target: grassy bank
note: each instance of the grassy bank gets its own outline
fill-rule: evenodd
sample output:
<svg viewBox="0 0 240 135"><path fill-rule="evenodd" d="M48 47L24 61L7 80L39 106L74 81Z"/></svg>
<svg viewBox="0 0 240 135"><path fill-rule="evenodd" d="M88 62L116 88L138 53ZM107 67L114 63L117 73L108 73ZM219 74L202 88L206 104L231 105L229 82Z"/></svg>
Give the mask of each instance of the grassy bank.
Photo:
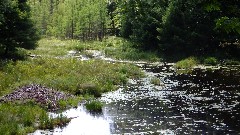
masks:
<svg viewBox="0 0 240 135"><path fill-rule="evenodd" d="M24 135L28 133L33 132L37 129L52 129L56 126L62 126L70 121L71 120L63 116L60 116L56 118L49 118L46 110L34 104L29 102L30 103L20 104L16 104L10 103L0 104L0 133L6 135Z"/></svg>
<svg viewBox="0 0 240 135"><path fill-rule="evenodd" d="M31 84L39 84L62 91L68 92L74 94L87 94L100 93L109 91L114 90L116 85L123 84L127 82L127 78L132 78L141 76L142 74L138 68L132 65L128 64L122 64L118 63L114 64L108 63L100 60L80 61L76 59L66 58L67 59L47 58L39 58L37 59L31 59L24 61L18 61L14 62L10 61L3 63L6 65L2 65L0 69L0 78L5 78L0 80L0 96L8 93L20 86ZM92 92L88 92L88 90Z"/></svg>
<svg viewBox="0 0 240 135"><path fill-rule="evenodd" d="M126 83L128 78L137 78L143 76L143 73L135 66L131 64L115 63L109 63L104 61L98 60L80 61L74 58L62 57L67 55L68 51L73 50L84 51L89 49L100 50L104 50L106 42L90 42L84 43L73 40L69 40L63 41L55 39L43 39L39 41L39 47L35 50L33 50L26 52L32 55L41 55L33 59L29 58L21 61L1 60L0 63L0 96L3 96L12 92L20 87L31 84L38 84L61 91L75 95L77 99L71 99L67 101L59 101L60 107L65 108L77 103L81 98L77 98L87 95L98 97L104 92L115 90L120 85ZM25 134L33 131L38 128L52 128L55 126L60 125L69 121L64 117L54 119L50 119L47 115L46 109L39 106L35 103L31 101L30 103L0 103L0 133L5 134Z"/></svg>
<svg viewBox="0 0 240 135"><path fill-rule="evenodd" d="M188 58L181 60L177 62L176 63L175 68L180 69L187 69L187 70L191 69L196 66L200 64L200 65L211 66L226 65L226 66L231 65L240 65L240 61L232 59L230 59L220 60L215 57L188 57Z"/></svg>
<svg viewBox="0 0 240 135"><path fill-rule="evenodd" d="M64 57L68 54L68 51L73 50L82 51L83 54L85 50L93 49L96 50L102 50L111 43L121 41L123 40L119 38L115 39L107 39L103 42L94 41L90 42L82 42L75 40L66 40L62 41L54 38L50 39L45 38L39 41L37 49L28 51L29 54L37 56L41 56L34 59L30 59L22 61L0 61L0 78L5 78L0 80L0 96L10 92L19 86L30 84L39 84L59 90L69 92L73 94L80 93L92 94L85 91L87 88L90 91L95 91L104 92L109 91L114 89L116 85L126 83L127 78L138 77L142 75L142 74L138 68L130 64L122 64L118 63L112 64L100 60L80 61L76 60L78 59ZM56 57L62 57L61 59Z"/></svg>

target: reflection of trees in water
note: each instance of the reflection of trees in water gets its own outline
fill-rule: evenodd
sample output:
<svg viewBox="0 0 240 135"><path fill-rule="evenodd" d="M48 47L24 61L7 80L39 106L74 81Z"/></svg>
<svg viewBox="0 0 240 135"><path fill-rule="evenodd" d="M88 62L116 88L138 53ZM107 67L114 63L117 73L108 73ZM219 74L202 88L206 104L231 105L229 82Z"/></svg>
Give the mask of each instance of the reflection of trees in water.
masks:
<svg viewBox="0 0 240 135"><path fill-rule="evenodd" d="M182 108L191 106L196 107L190 111L185 109L184 114L187 114L195 120L205 120L208 122L205 124L209 129L209 126L214 129L219 128L228 134L228 130L231 129L238 131L239 123L238 119L240 115L236 111L240 109L239 106L240 97L237 93L240 89L240 81L239 77L240 75L239 71L239 67L234 68L230 67L231 68L222 68L215 70L202 70L198 69L193 71L191 75L187 75L181 74L176 76L172 76L172 79L178 80L181 85L177 86L174 90L181 91L186 91L186 95L177 97L176 98L170 97L171 101L177 106L180 101ZM191 102L188 102L187 99L191 99Z"/></svg>
<svg viewBox="0 0 240 135"><path fill-rule="evenodd" d="M222 68L218 70L193 70L192 74L168 74L166 78L163 74L163 72L169 73L168 72L165 67L157 67L157 69L153 68L154 76L158 77L161 80L166 80L166 83L177 82L178 86L174 84L168 88L169 84L161 89L155 89L153 84L149 89L146 83L138 83L138 86L134 85L127 87L121 94L127 95L132 98L118 101L111 105L115 110L110 112L109 114L118 118L114 118L114 126L117 131L112 131L112 133L128 133L145 132L160 133L160 131L174 131L175 134L218 134L233 134L238 132L239 115L236 110L239 110L239 96L236 92L240 89L239 76L240 75L238 70L231 70L226 68ZM158 94L149 94L152 93L157 93L160 91L167 96L160 98ZM147 72L151 72L150 68ZM146 81L148 79L142 79ZM130 94L135 94L134 96Z"/></svg>

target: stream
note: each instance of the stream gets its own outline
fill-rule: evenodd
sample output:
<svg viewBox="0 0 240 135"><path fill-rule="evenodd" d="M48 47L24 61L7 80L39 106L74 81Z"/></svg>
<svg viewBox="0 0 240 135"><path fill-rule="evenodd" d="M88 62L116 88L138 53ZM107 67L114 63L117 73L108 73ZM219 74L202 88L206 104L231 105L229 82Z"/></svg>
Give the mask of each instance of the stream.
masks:
<svg viewBox="0 0 240 135"><path fill-rule="evenodd" d="M73 120L65 127L44 131L38 130L33 135L51 134L58 135L89 135L132 134L143 135L147 134L168 135L224 135L228 134L233 135L240 135L240 66L224 67L218 67L214 70L206 68L197 68L193 70L191 74L177 74L176 71L171 64L158 64L136 63L145 72L146 77L137 80L129 79L127 85L120 86L118 90L103 94L99 100L104 103L102 114L90 114L81 103L77 108L73 108L62 113ZM155 85L150 82L154 78L158 78L162 83ZM49 114L54 117L57 114Z"/></svg>

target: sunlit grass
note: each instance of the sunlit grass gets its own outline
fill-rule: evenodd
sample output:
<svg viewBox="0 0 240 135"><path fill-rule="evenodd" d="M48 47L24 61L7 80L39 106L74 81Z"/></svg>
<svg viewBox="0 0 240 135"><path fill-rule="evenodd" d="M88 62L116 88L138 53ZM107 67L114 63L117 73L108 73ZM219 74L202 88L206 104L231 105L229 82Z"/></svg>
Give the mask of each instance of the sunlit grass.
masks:
<svg viewBox="0 0 240 135"><path fill-rule="evenodd" d="M182 69L190 69L197 65L199 63L197 59L193 57L188 57L190 58L187 58L177 62L175 66L175 68Z"/></svg>
<svg viewBox="0 0 240 135"><path fill-rule="evenodd" d="M103 52L108 57L110 57L123 60L131 60L138 61L136 60L153 61L160 61L160 59L157 54L157 52L150 51L144 51L137 49L133 43L125 39L118 37L116 37L112 36L114 37L109 37L105 38L102 42L98 41L89 41L83 42L79 40L61 40L53 38L47 38L41 39L38 43L38 48L35 50L28 51L29 54L32 55L44 57L49 57L66 56L70 50L74 50L78 51L83 54L86 54L86 50L98 50Z"/></svg>
<svg viewBox="0 0 240 135"><path fill-rule="evenodd" d="M67 51L69 47L69 43L68 45L67 43L57 39L41 39L38 43L38 48L37 48L34 50L29 51L29 53L33 55L48 56L62 56L67 54Z"/></svg>
<svg viewBox="0 0 240 135"><path fill-rule="evenodd" d="M79 40L62 40L54 38L44 38L38 41L38 48L34 49L36 50L31 50L27 52L31 55L35 55L43 57L49 57L66 56L68 53L68 51L73 50L84 52L84 50L102 50L100 49L104 48L104 42L94 41L83 42Z"/></svg>
<svg viewBox="0 0 240 135"><path fill-rule="evenodd" d="M60 108L65 109L69 107L78 105L79 100L85 95L99 97L104 92L115 90L119 85L126 84L128 78L138 78L143 76L143 72L137 67L131 64L117 63L111 63L100 60L81 61L74 58L64 57L59 59L59 56L66 56L70 50L75 50L83 52L86 50L104 50L105 47L108 46L107 41L101 42L82 42L75 40L66 40L64 41L56 39L43 39L39 41L39 45L37 49L28 51L30 55L40 56L33 59L29 58L23 61L18 60L14 61L8 60L0 60L0 97L9 93L20 87L31 84L39 84L44 86L76 95L78 95L77 97L66 101L59 101ZM49 118L45 109L37 105L33 102L32 104L14 103L0 103L0 133L5 134L26 134L33 131L38 128L52 128L56 125L63 124L69 120L63 117L56 119Z"/></svg>
<svg viewBox="0 0 240 135"><path fill-rule="evenodd" d="M47 111L40 107L31 103L21 104L6 103L2 103L1 105L0 103L0 133L6 135L24 135L30 132L34 132L35 130L39 128L43 129L57 127L55 126L60 126L65 123L69 122L69 119L64 116L59 117L55 118L50 118L48 115Z"/></svg>
<svg viewBox="0 0 240 135"><path fill-rule="evenodd" d="M76 59L68 58L64 59L50 58L39 58L37 59L32 59L24 61L18 61L14 62L10 61L4 65L0 71L0 78L0 95L3 95L11 91L20 86L31 84L40 84L57 90L64 91L75 94L82 89L88 89L88 87L84 87L85 84L94 85L100 93L110 91L115 89L117 85L126 83L127 78L138 77L143 75L141 71L135 66L128 64L113 64L105 62L100 60L80 61Z"/></svg>

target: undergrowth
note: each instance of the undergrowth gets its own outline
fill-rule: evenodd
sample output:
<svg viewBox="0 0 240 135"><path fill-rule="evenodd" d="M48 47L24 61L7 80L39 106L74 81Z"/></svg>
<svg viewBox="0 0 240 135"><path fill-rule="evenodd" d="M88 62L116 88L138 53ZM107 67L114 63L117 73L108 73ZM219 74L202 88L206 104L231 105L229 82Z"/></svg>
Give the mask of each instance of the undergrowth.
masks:
<svg viewBox="0 0 240 135"><path fill-rule="evenodd" d="M160 59L157 53L157 50L156 52L152 51L144 51L136 48L136 45L135 45L131 42L125 39L118 37L110 37L105 40L105 46L104 51L106 55L106 56L111 57L118 59L129 60L137 61L141 60L146 61L152 61L150 62L156 61L160 61Z"/></svg>

